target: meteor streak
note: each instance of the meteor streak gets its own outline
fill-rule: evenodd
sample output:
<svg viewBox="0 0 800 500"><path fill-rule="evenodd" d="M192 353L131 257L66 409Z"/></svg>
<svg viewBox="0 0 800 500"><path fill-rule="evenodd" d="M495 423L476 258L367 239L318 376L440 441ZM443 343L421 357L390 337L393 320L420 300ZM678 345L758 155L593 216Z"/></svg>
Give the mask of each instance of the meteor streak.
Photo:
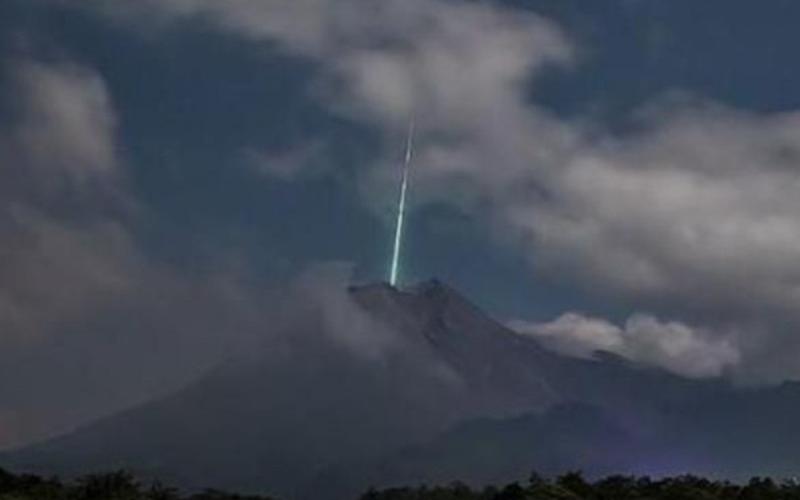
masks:
<svg viewBox="0 0 800 500"><path fill-rule="evenodd" d="M412 119L409 126L402 176L397 214L393 253L389 282L392 287L396 286L398 277L400 254L401 249L406 208L406 201L409 178L409 173L413 152L414 127L415 128L414 120Z"/></svg>

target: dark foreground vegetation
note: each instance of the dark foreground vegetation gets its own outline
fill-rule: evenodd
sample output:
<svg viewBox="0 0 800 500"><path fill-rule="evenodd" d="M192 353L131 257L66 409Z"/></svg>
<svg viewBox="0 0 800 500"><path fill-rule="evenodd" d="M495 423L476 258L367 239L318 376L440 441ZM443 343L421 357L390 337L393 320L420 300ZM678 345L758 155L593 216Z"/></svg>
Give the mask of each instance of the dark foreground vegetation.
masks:
<svg viewBox="0 0 800 500"><path fill-rule="evenodd" d="M363 496L361 500L796 500L800 500L800 485L793 481L777 483L770 479L755 478L745 485L714 481L692 476L684 476L659 480L622 476L614 476L595 482L588 482L578 473L569 473L551 482L534 474L527 484L514 483L501 488L490 487L482 490L475 490L458 483L445 487L396 488L379 491L373 490Z"/></svg>
<svg viewBox="0 0 800 500"><path fill-rule="evenodd" d="M125 472L118 472L85 476L72 482L63 482L57 478L45 479L31 475L13 475L0 468L0 500L272 500L265 496L243 496L212 490L190 495L180 495L176 489L154 483L146 487L135 480L133 476Z"/></svg>
<svg viewBox="0 0 800 500"><path fill-rule="evenodd" d="M526 484L514 483L501 487L474 489L460 483L439 487L392 488L381 490L372 489L362 496L360 500L800 500L800 484L793 480L779 482L766 478L755 478L745 485L740 485L688 476L656 480L623 476L614 476L594 482L587 481L578 473L570 473L550 482L534 474ZM156 483L145 487L126 472L91 475L69 482L29 475L13 475L0 468L0 500L272 500L265 496L244 496L213 490L183 496L176 490ZM320 492L320 498L326 498L325 492Z"/></svg>

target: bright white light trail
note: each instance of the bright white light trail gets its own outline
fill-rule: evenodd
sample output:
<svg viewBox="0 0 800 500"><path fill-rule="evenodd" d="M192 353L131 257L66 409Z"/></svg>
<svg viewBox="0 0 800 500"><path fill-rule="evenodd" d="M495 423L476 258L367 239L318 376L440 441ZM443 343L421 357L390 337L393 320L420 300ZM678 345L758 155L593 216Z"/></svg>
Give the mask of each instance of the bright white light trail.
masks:
<svg viewBox="0 0 800 500"><path fill-rule="evenodd" d="M397 214L393 253L389 282L391 286L396 286L399 272L399 265L406 209L406 202L409 179L409 173L413 152L414 126L415 128L414 120L412 119L409 126L402 176Z"/></svg>

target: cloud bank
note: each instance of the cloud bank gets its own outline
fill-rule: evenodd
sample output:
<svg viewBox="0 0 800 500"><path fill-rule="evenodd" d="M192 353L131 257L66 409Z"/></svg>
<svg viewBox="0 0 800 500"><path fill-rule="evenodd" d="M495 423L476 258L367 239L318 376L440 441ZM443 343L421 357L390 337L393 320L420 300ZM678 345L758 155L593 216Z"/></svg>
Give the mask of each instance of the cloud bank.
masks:
<svg viewBox="0 0 800 500"><path fill-rule="evenodd" d="M238 339L253 331L241 278L235 267L223 261L212 271L191 276L150 257L137 232L149 215L127 188L126 163L118 151L118 118L110 92L103 77L91 68L63 59L43 62L28 56L3 62L9 78L1 96L10 118L0 125L0 313L0 448L59 433L92 418L123 408L180 386L235 348Z"/></svg>
<svg viewBox="0 0 800 500"><path fill-rule="evenodd" d="M115 116L103 81L95 72L69 63L46 65L30 61L18 61L13 68L17 120L2 136L2 196L0 204L0 230L6 242L0 269L4 285L0 293L0 318L2 335L14 337L20 332L40 332L53 323L65 320L128 288L138 266L129 235L118 219L106 216L103 212L124 209L124 202L115 195L119 165L115 150Z"/></svg>
<svg viewBox="0 0 800 500"><path fill-rule="evenodd" d="M620 327L602 319L583 316L576 313L566 313L552 322L536 324L518 321L510 323L510 327L521 334L532 336L554 350L570 356L591 359L599 351L610 352L640 363L663 368L678 375L697 378L722 376L740 361L740 354L730 340L713 338L709 333L678 322L662 322L653 316L641 314L633 315Z"/></svg>

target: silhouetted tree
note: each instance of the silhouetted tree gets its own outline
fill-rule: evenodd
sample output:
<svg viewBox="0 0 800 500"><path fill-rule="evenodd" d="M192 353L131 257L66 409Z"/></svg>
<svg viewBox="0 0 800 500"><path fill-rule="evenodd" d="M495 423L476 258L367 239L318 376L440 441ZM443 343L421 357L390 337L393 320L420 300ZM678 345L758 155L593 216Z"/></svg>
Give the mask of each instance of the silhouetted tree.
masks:
<svg viewBox="0 0 800 500"><path fill-rule="evenodd" d="M559 477L556 484L573 493L580 498L587 499L593 498L593 486L587 483L580 471L573 471Z"/></svg>

